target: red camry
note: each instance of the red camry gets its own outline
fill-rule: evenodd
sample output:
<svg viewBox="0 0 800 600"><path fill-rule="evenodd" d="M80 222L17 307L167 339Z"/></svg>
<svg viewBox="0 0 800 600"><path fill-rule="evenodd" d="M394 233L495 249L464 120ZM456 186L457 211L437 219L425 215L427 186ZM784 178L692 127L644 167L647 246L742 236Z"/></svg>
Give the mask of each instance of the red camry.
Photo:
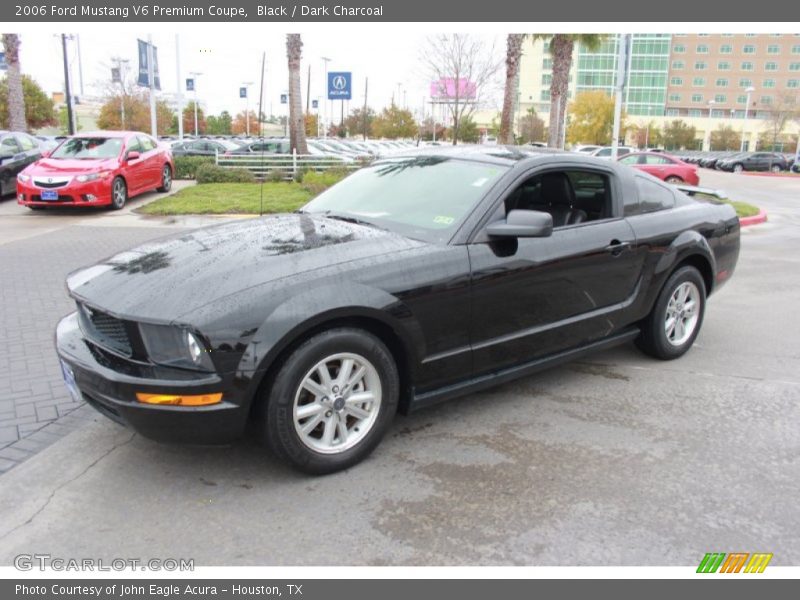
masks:
<svg viewBox="0 0 800 600"><path fill-rule="evenodd" d="M629 154L619 159L620 163L632 166L648 173L668 183L677 184L683 183L694 186L700 185L696 166L684 162L673 156L661 153L645 152L638 152Z"/></svg>
<svg viewBox="0 0 800 600"><path fill-rule="evenodd" d="M17 177L17 202L32 209L56 206L109 206L114 209L121 209L129 198L154 189L163 192L170 191L175 166L170 150L149 136L139 132L97 132L72 136L66 139L47 156L25 168Z"/></svg>

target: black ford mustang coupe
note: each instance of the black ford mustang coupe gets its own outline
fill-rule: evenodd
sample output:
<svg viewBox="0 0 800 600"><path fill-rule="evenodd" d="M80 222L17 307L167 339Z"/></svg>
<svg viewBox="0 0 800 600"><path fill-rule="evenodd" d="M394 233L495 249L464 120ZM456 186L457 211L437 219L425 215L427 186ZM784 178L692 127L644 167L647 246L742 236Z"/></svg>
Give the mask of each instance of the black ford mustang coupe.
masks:
<svg viewBox="0 0 800 600"><path fill-rule="evenodd" d="M731 277L739 254L739 222L731 206L697 200L644 173L608 161L564 153L526 153L495 146L489 150L439 148L381 160L349 176L293 214L276 215L205 228L141 246L70 275L66 284L78 307L57 326L57 347L69 390L107 416L156 440L206 444L225 443L240 437L253 419L276 456L309 473L329 473L358 463L376 447L397 411L405 412L519 377L590 352L635 339L642 351L661 359L675 359L689 350L700 330L707 297Z"/></svg>

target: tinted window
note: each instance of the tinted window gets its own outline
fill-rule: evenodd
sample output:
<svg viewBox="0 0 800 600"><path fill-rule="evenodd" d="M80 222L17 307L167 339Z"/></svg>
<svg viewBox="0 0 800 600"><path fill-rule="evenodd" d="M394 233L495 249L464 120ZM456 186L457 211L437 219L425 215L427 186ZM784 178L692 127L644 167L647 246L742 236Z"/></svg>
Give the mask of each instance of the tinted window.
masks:
<svg viewBox="0 0 800 600"><path fill-rule="evenodd" d="M638 163L640 159L641 155L630 155L621 159L619 162L623 164L629 165L633 165Z"/></svg>
<svg viewBox="0 0 800 600"><path fill-rule="evenodd" d="M0 156L5 157L9 157L14 155L20 152L21 150L17 142L13 136L8 135L4 137L0 141Z"/></svg>
<svg viewBox="0 0 800 600"><path fill-rule="evenodd" d="M52 153L51 158L60 159L97 159L114 158L118 156L122 147L122 138L84 137L78 138L70 138L66 140Z"/></svg>
<svg viewBox="0 0 800 600"><path fill-rule="evenodd" d="M644 213L661 210L673 207L675 201L673 191L668 187L648 178L637 176L635 179L638 192L640 207L640 212Z"/></svg>
<svg viewBox="0 0 800 600"><path fill-rule="evenodd" d="M673 162L668 159L664 157L660 156L649 155L645 155L645 164L652 165L661 165L670 164Z"/></svg>
<svg viewBox="0 0 800 600"><path fill-rule="evenodd" d="M435 156L427 156L389 160L361 169L321 194L304 207L305 212L334 214L366 221L411 237L428 241L446 241L498 178L506 171L507 167Z"/></svg>
<svg viewBox="0 0 800 600"><path fill-rule="evenodd" d="M27 151L32 150L38 148L38 143L31 138L25 135L17 134L16 136L17 140L21 147L23 151Z"/></svg>
<svg viewBox="0 0 800 600"><path fill-rule="evenodd" d="M155 141L150 138L146 136L138 136L139 141L141 146L145 152L150 151L155 149L157 145L156 145Z"/></svg>

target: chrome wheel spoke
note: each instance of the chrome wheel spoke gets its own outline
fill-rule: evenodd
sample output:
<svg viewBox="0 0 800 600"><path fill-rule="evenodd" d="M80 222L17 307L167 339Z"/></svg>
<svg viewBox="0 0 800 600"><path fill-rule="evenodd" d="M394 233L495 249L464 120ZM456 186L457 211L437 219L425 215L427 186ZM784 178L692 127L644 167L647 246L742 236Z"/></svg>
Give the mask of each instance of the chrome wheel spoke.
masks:
<svg viewBox="0 0 800 600"><path fill-rule="evenodd" d="M354 363L353 359L343 359L336 381L336 383L341 390L349 380L353 369Z"/></svg>
<svg viewBox="0 0 800 600"><path fill-rule="evenodd" d="M348 414L356 418L361 420L368 419L370 415L368 411L359 406L347 405L344 410Z"/></svg>
<svg viewBox="0 0 800 600"><path fill-rule="evenodd" d="M315 403L305 405L298 407L296 413L296 417L301 420L308 418L321 412L326 409L323 405Z"/></svg>
<svg viewBox="0 0 800 600"><path fill-rule="evenodd" d="M340 444L345 444L347 441L349 432L347 426L346 421L346 416L340 413L336 417L336 424L339 441Z"/></svg>
<svg viewBox="0 0 800 600"><path fill-rule="evenodd" d="M333 384L327 364L322 364L317 367L317 372L320 378L321 383L324 388L330 390Z"/></svg>
<svg viewBox="0 0 800 600"><path fill-rule="evenodd" d="M303 383L302 387L313 395L320 399L324 397L328 394L328 391L318 383L311 379L306 379Z"/></svg>
<svg viewBox="0 0 800 600"><path fill-rule="evenodd" d="M308 421L300 427L301 432L305 435L309 435L318 425L322 421L324 416L322 412L318 413Z"/></svg>

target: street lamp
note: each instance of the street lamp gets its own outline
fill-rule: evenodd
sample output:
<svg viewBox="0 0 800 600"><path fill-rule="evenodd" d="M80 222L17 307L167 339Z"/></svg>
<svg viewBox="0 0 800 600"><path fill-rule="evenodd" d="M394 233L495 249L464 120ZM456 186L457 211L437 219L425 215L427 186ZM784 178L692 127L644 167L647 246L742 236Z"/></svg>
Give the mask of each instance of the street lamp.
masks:
<svg viewBox="0 0 800 600"><path fill-rule="evenodd" d="M197 91L198 83L197 78L204 74L200 72L191 72L189 73L192 77L194 82L193 89L194 87L194 132L195 138L198 137L198 110Z"/></svg>
<svg viewBox="0 0 800 600"><path fill-rule="evenodd" d="M711 150L710 143L711 145L711 137L712 117L713 105L717 102L713 99L708 101L708 124L706 129L706 133L704 139L703 150L707 151Z"/></svg>
<svg viewBox="0 0 800 600"><path fill-rule="evenodd" d="M323 88L324 98L325 104L323 114L323 138L327 138L327 119L329 114L328 95L327 91L328 81L328 64L332 59L324 56L320 58L324 64L324 81Z"/></svg>
<svg viewBox="0 0 800 600"><path fill-rule="evenodd" d="M245 91L246 109L245 113L246 121L246 136L248 137L250 136L249 115L249 88L254 82L243 82L241 85L245 87L246 93Z"/></svg>
<svg viewBox="0 0 800 600"><path fill-rule="evenodd" d="M746 95L746 104L742 129L742 136L740 150L742 152L744 152L746 130L746 126L747 122L750 103L751 94L755 91L755 87L749 87L745 89Z"/></svg>
<svg viewBox="0 0 800 600"><path fill-rule="evenodd" d="M126 68L130 61L129 59L112 58L112 62L116 64L116 68L119 77L120 91L121 96L120 101L121 130L125 130L125 84Z"/></svg>

